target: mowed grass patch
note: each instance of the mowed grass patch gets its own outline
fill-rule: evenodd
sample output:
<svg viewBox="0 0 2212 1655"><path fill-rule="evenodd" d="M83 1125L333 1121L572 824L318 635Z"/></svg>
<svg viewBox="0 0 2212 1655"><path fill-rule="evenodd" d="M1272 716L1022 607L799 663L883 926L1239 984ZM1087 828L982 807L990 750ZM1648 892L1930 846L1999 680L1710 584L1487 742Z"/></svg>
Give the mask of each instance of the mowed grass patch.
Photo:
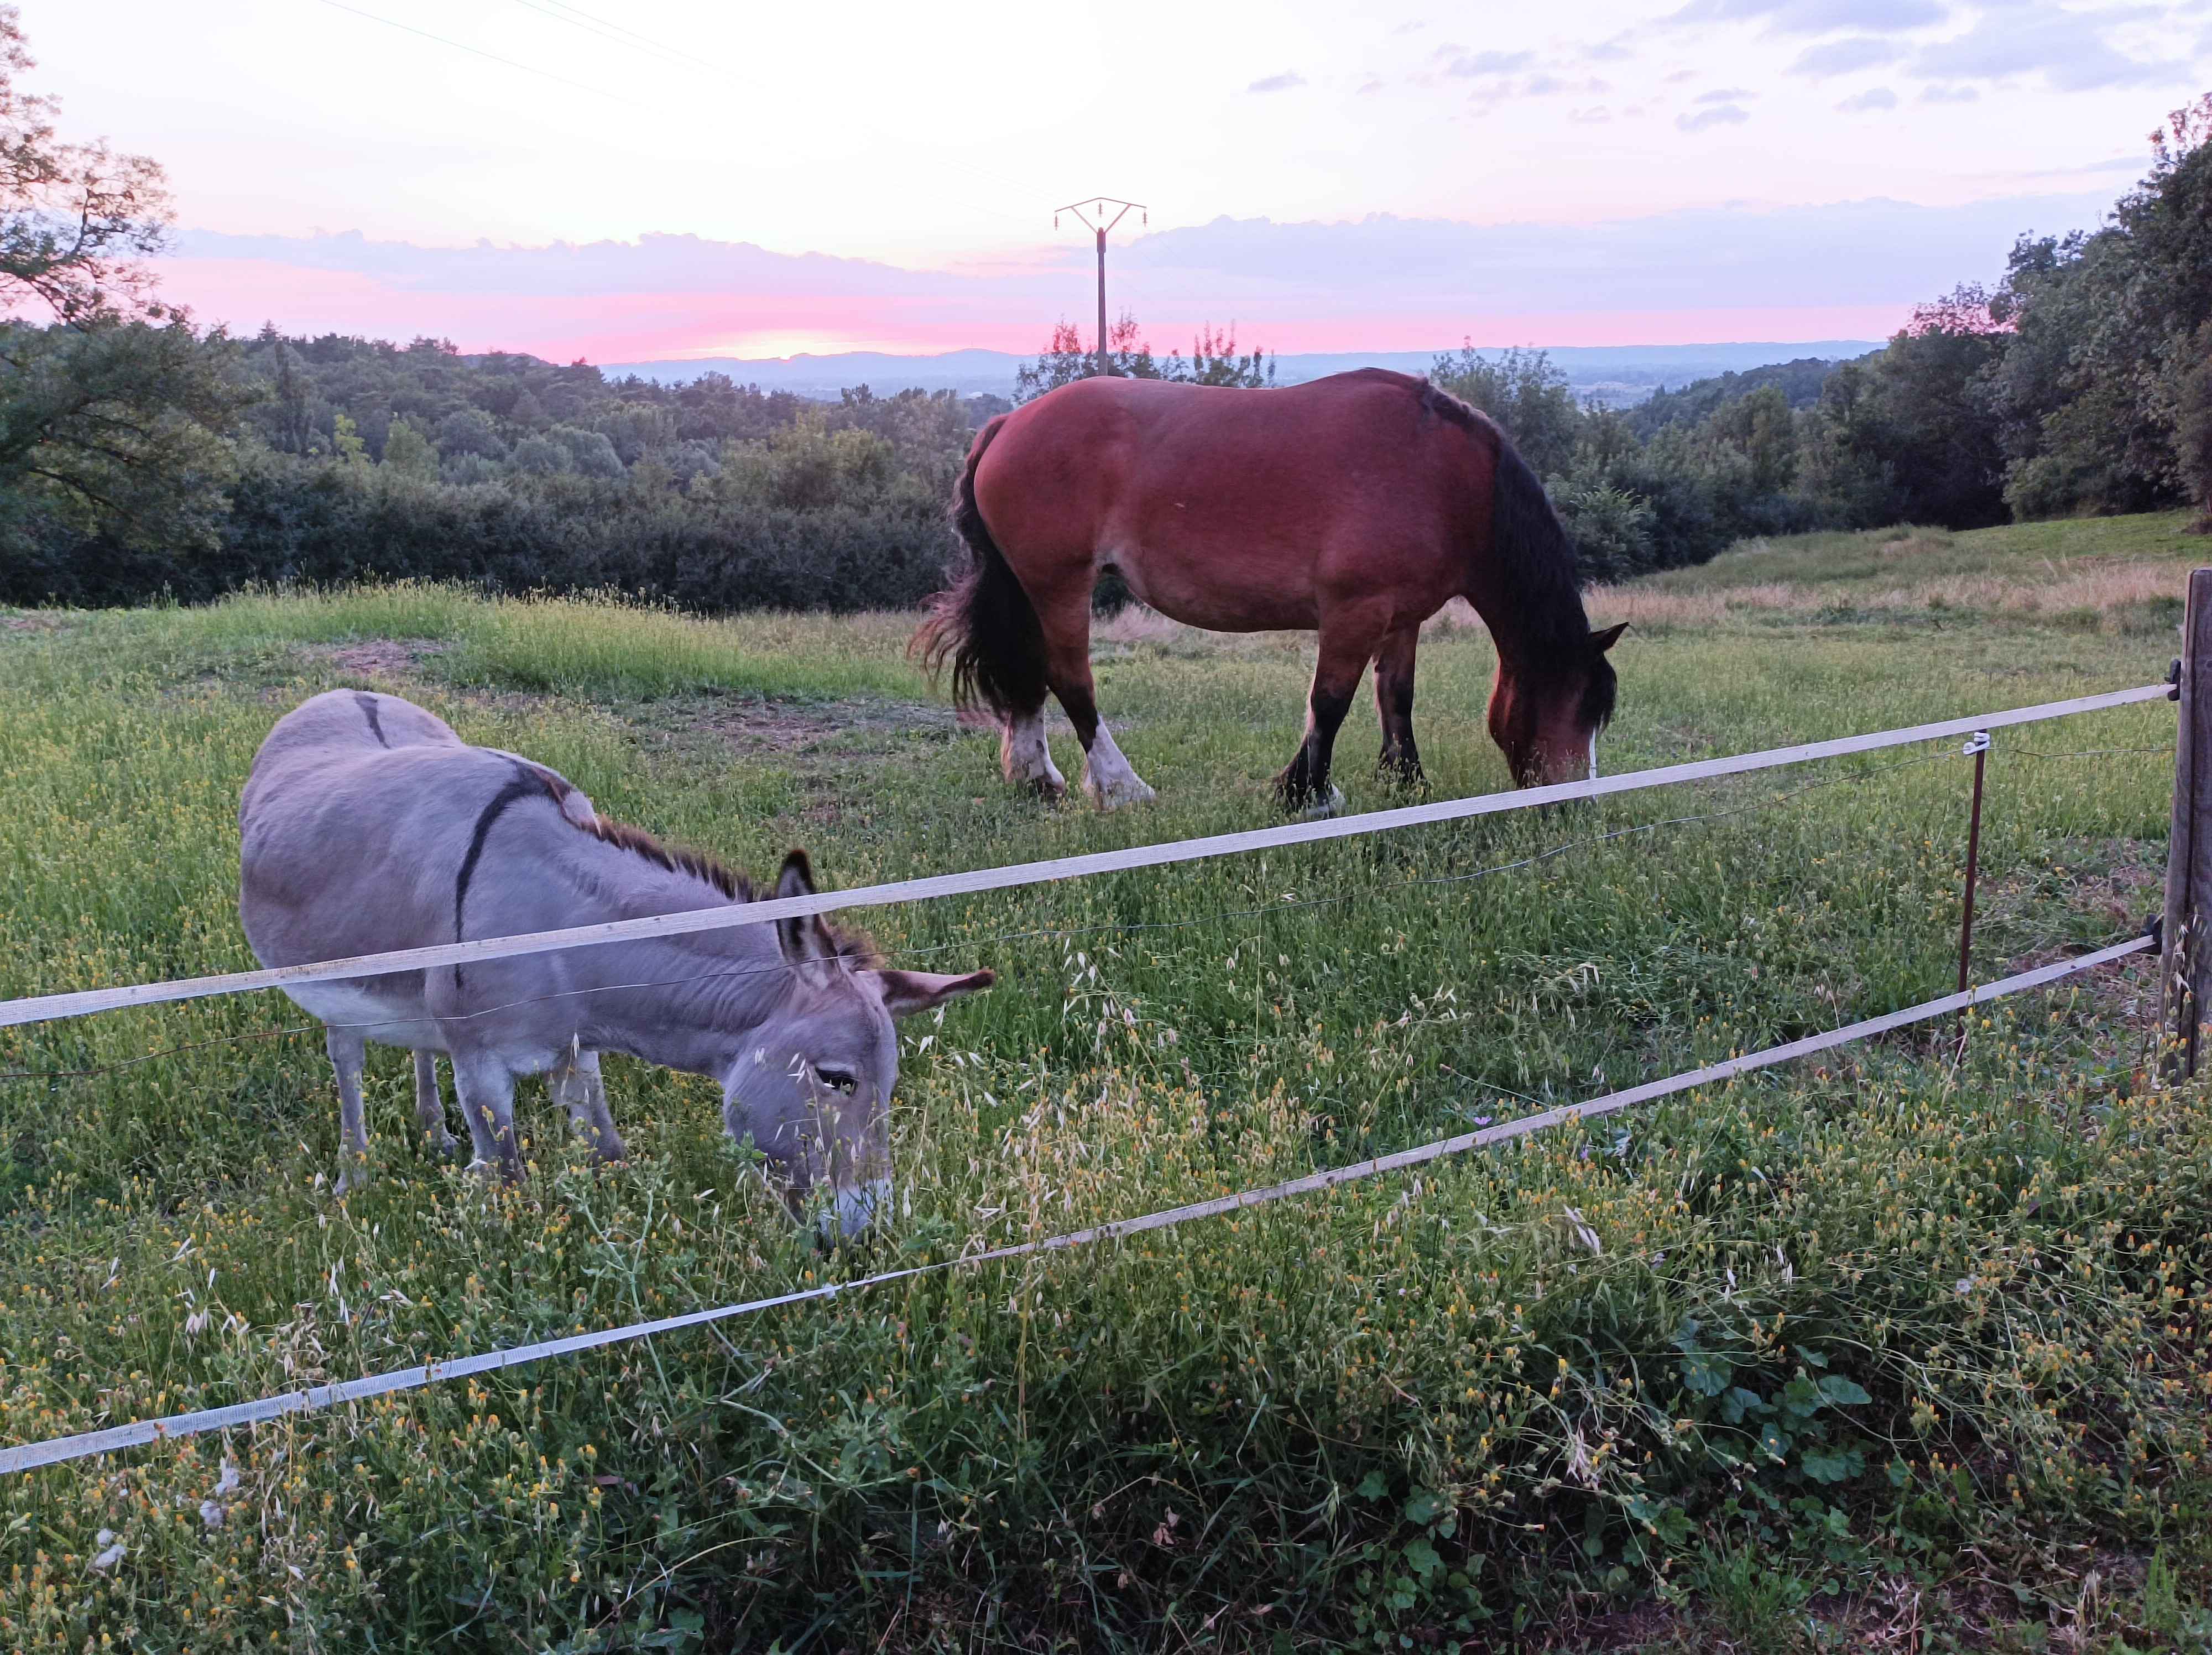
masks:
<svg viewBox="0 0 2212 1655"><path fill-rule="evenodd" d="M2081 1596L2065 1546L2162 1560L2166 1595L2108 1593L2091 1613L2131 1638L2202 1601L2210 1108L2142 1081L2153 972L2141 961L2101 982L1995 1009L1966 1046L1929 1029L1498 1154L1115 1248L963 1272L267 1430L62 1468L8 1486L0 1628L14 1644L581 1648L963 1644L1000 1627L1028 1641L1497 1643L1635 1603L1777 1646L1870 1612L1902 1583L1960 1625L2001 1585L2014 1622ZM899 1210L863 1248L821 1255L719 1132L713 1086L609 1060L632 1164L587 1172L538 1090L525 1092L538 1168L519 1191L490 1191L410 1147L404 1054L371 1060L377 1182L335 1201L335 1110L316 1033L197 1047L112 1074L0 1089L9 1167L0 1234L0 1429L16 1440L798 1287L1224 1192L1631 1083L1946 991L1955 943L1968 770L1948 746L1234 861L866 915L900 962L1001 971L1001 986L909 1035L896 1121ZM952 734L902 652L913 617L698 623L617 605L509 605L415 589L240 599L204 611L52 617L0 632L3 989L29 993L251 964L235 922L235 799L254 746L285 706L342 681L411 694L478 739L555 764L609 812L765 872L795 843L839 885L1255 825L1299 731L1310 640L1205 641L1127 623L1101 652L1101 705L1160 804L1110 818L1010 795L988 733ZM1608 771L2157 679L2172 643L2120 627L1912 630L1872 620L1735 620L1628 636ZM2000 735L1990 767L1983 975L2118 935L2125 870L2162 855L2172 714L2161 703ZM0 1036L0 1067L70 1070L303 1021L274 997L171 1007ZM1438 793L1505 785L1480 723L1488 646L1464 629L1425 642L1417 724ZM857 706L914 709L842 750L827 732L781 750L715 721ZM1346 726L1342 778L1356 808L1398 800L1372 779L1364 713ZM410 643L362 678L330 646ZM1770 1592L1733 1566L1747 1552L1775 1561Z"/></svg>

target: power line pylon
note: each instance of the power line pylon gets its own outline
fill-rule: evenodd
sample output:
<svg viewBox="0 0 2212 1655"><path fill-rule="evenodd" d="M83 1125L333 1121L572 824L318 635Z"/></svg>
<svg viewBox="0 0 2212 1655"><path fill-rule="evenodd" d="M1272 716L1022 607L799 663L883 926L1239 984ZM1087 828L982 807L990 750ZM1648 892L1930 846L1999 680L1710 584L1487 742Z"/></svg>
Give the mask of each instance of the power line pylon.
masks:
<svg viewBox="0 0 2212 1655"><path fill-rule="evenodd" d="M1140 211L1140 223L1148 225L1148 210L1144 204L1110 198L1092 197L1089 210L1080 200L1054 210L1054 228L1058 228L1061 213L1072 214L1095 233L1097 265L1097 371L1102 376L1109 373L1105 265L1108 233L1132 210ZM1117 210L1109 219L1104 211L1109 205Z"/></svg>

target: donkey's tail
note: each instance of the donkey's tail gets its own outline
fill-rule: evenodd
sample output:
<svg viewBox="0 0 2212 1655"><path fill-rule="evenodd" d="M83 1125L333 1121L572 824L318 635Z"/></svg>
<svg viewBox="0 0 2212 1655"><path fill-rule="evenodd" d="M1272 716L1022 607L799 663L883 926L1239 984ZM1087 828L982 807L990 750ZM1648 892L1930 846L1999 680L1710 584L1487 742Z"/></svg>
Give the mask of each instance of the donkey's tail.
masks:
<svg viewBox="0 0 2212 1655"><path fill-rule="evenodd" d="M1032 713L1040 709L1047 691L1045 642L1036 611L992 536L975 500L975 476L981 459L1007 416L990 419L977 434L957 484L951 511L951 524L969 551L967 565L950 589L938 594L908 648L933 678L950 662L954 703L963 712L986 707L1001 720Z"/></svg>

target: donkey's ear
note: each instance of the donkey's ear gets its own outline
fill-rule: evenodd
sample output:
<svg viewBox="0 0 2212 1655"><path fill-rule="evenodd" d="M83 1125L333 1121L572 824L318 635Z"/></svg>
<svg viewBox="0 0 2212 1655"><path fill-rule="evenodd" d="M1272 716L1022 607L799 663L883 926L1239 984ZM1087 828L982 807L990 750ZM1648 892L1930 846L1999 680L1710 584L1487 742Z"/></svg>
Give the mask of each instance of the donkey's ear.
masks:
<svg viewBox="0 0 2212 1655"><path fill-rule="evenodd" d="M836 951L817 914L777 920L776 926L781 948L787 960L795 964L831 957ZM809 858L804 849L793 849L788 854L779 875L774 895L777 900L813 895L817 891Z"/></svg>
<svg viewBox="0 0 2212 1655"><path fill-rule="evenodd" d="M896 1019L936 1008L953 998L990 988L995 982L995 972L987 969L965 975L945 975L884 969L871 972L881 989L886 1011Z"/></svg>
<svg viewBox="0 0 2212 1655"><path fill-rule="evenodd" d="M1595 653L1602 654L1610 650L1628 628L1629 623L1625 621L1611 627L1592 634L1592 639L1595 648Z"/></svg>

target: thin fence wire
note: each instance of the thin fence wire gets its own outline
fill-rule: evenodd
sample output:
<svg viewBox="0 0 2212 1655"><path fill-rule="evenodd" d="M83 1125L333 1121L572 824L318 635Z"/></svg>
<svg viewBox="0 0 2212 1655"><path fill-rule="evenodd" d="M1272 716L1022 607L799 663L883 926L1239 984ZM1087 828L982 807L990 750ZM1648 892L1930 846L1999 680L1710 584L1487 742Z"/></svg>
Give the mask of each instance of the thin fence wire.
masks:
<svg viewBox="0 0 2212 1655"><path fill-rule="evenodd" d="M0 1028L138 1006L516 958L611 943L745 928L842 910L960 896L1181 864L1577 801L1836 758L2169 698L2171 687L2162 683L2052 703L1577 782L1418 805L1371 812L800 896L711 907L509 937L477 940L258 970L0 1001Z"/></svg>
<svg viewBox="0 0 2212 1655"><path fill-rule="evenodd" d="M2146 935L2071 959L1807 1037L1575 1104L1558 1106L1494 1126L1267 1186L1041 1238L968 1251L953 1257L738 1303L475 1354L289 1392L227 1407L182 1414L0 1449L0 1475L20 1472L193 1434L234 1428L654 1336L960 1269L1061 1251L1159 1231L1315 1193L1607 1115L2038 988L2151 948L2153 939Z"/></svg>
<svg viewBox="0 0 2212 1655"><path fill-rule="evenodd" d="M1554 844L1524 857L1460 873L1433 875L1318 897L1279 901L1170 920L1143 922L1100 922L1085 925L1030 928L902 950L902 959L927 959L954 950L970 951L1010 942L1164 931L1297 912L1386 897L1411 890L1460 885L1535 867L1571 853L1674 827L1704 824L1764 811L1814 792L1841 785L1865 783L1956 756L1937 751L1801 785L1741 806L1631 825ZM53 1081L100 1077L170 1056L214 1047L284 1038L330 1031L362 1032L418 1022L420 1019L398 1019L369 1022L302 1024L188 1043L98 1066L56 1070L0 1069L0 1082ZM539 1003L597 994L641 990L787 972L795 968L781 960L775 964L646 981L588 986L527 997L440 1019L444 1023L462 1023Z"/></svg>

